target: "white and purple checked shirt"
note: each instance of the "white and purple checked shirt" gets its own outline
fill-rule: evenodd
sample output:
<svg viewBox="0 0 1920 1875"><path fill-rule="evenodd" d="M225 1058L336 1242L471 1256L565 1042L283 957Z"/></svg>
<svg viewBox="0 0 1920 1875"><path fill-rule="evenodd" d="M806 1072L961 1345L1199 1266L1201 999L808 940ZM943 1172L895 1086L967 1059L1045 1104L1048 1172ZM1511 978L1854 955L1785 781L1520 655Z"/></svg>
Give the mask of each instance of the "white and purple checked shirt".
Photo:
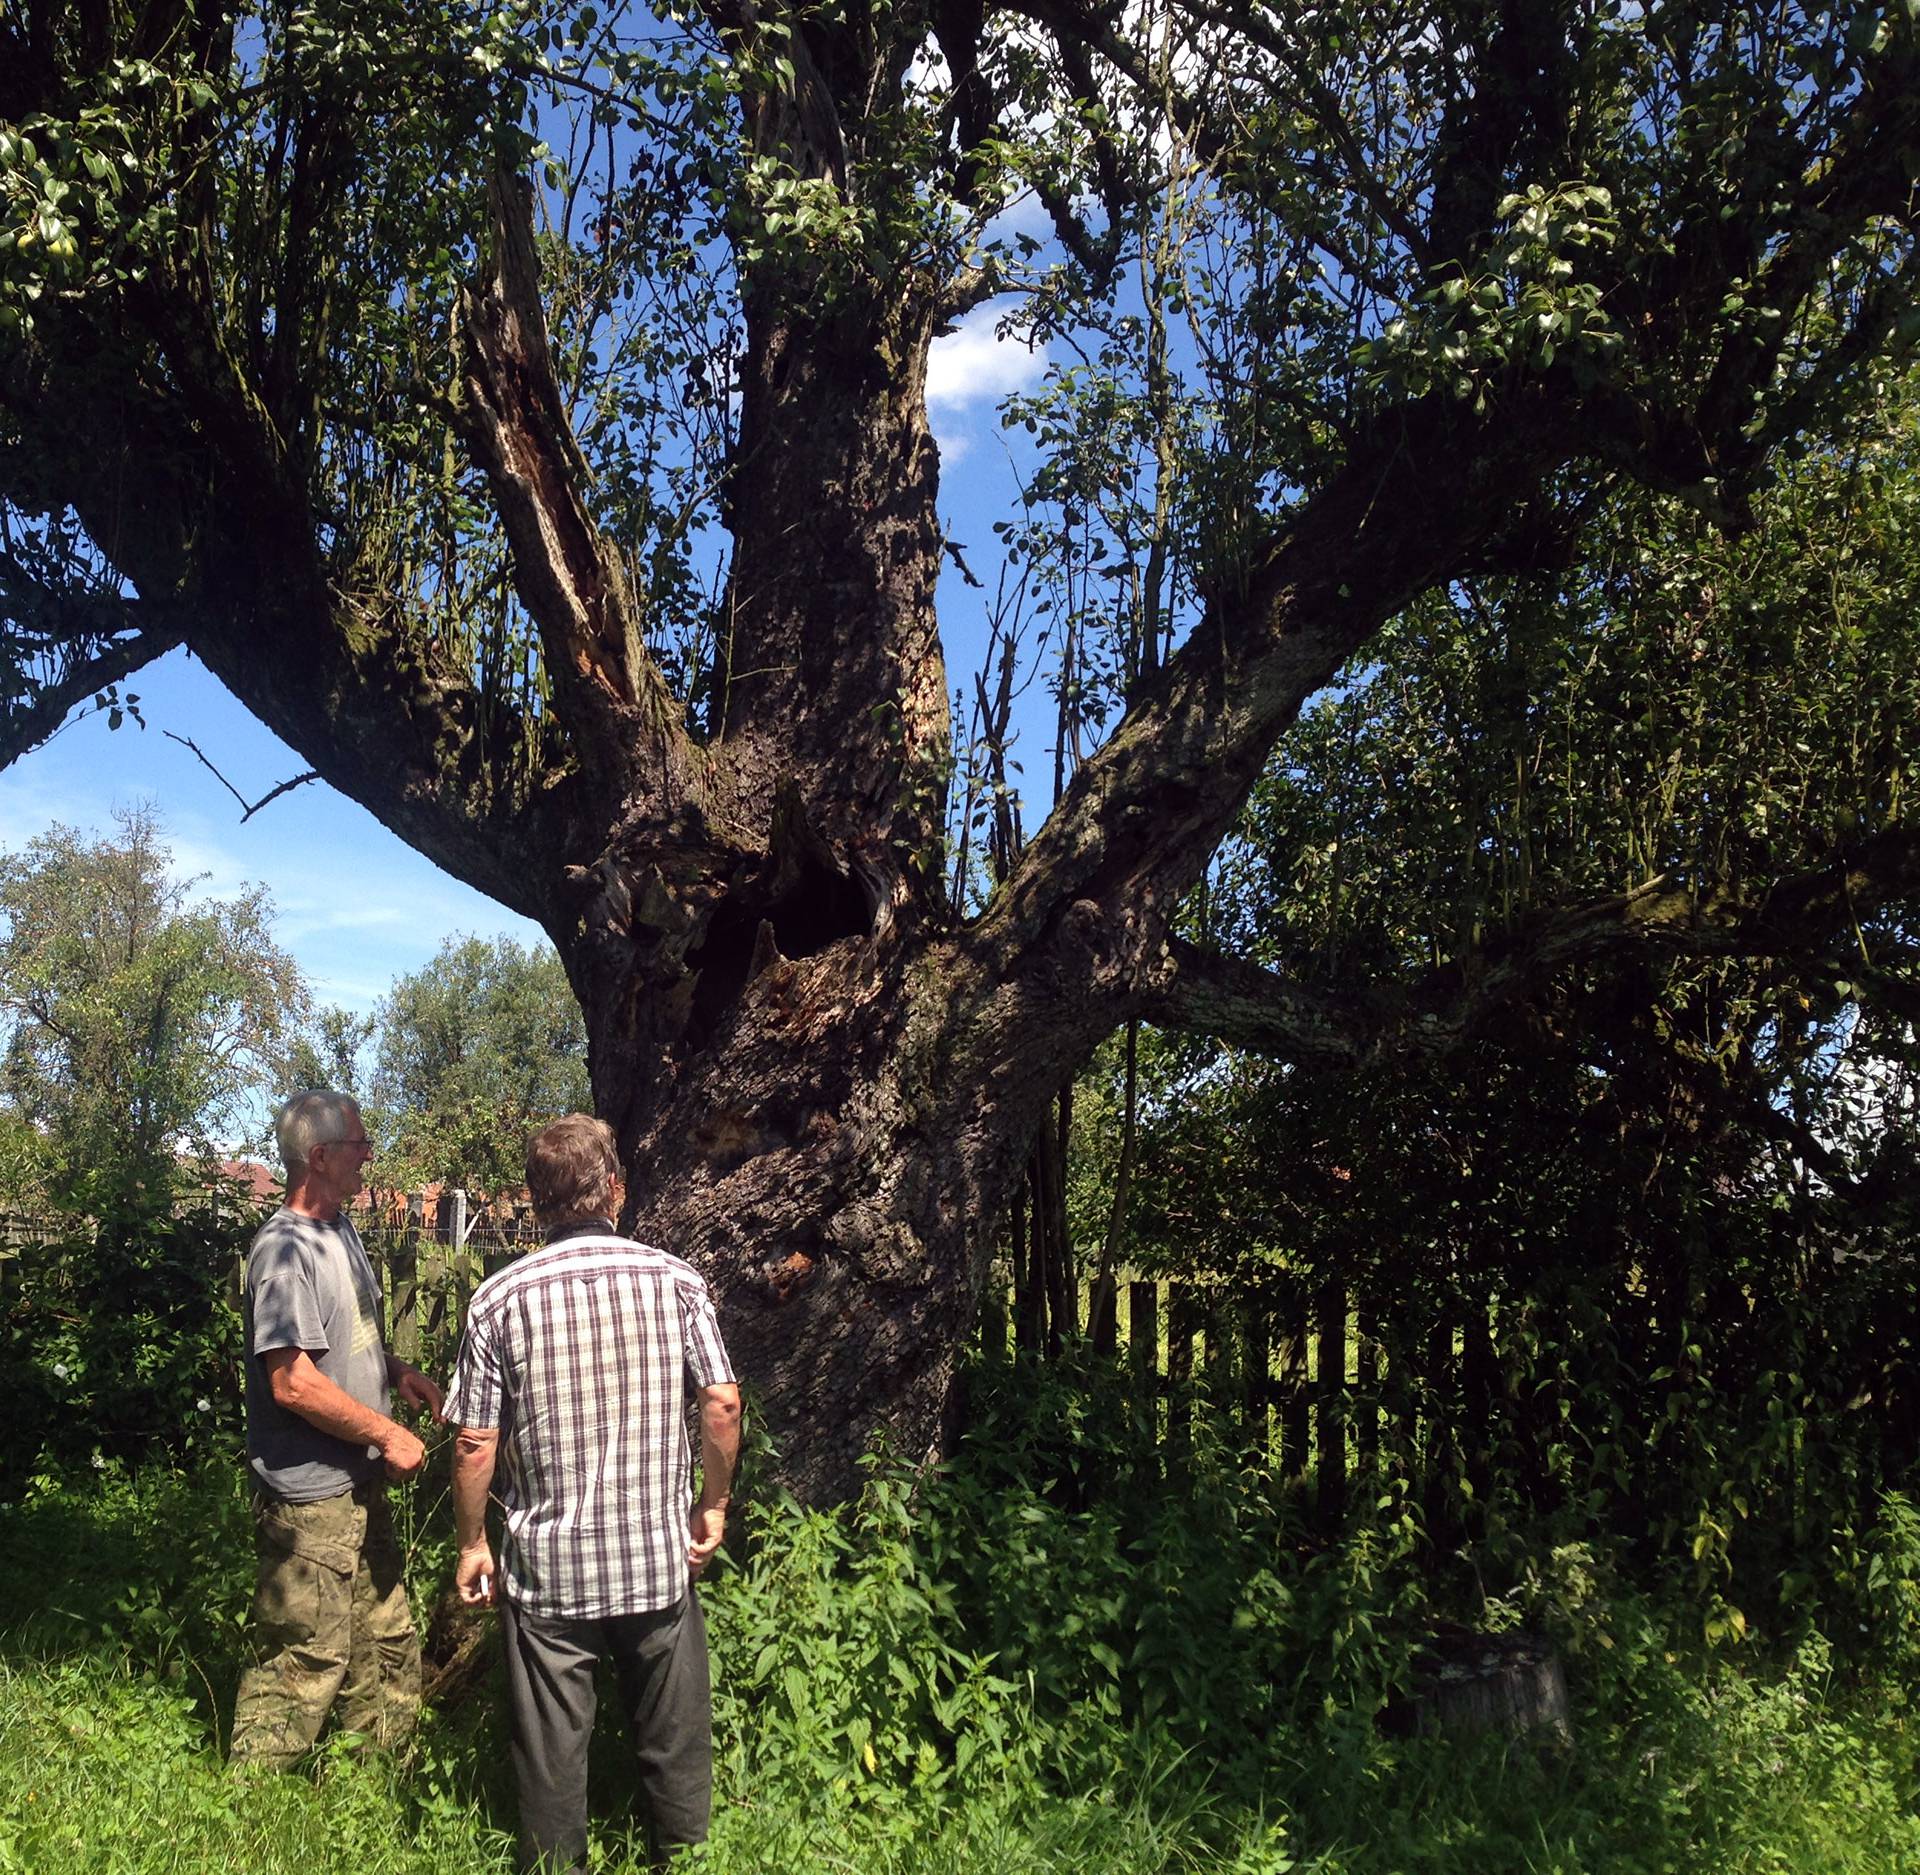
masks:
<svg viewBox="0 0 1920 1875"><path fill-rule="evenodd" d="M566 1233L484 1281L472 1296L445 1413L448 1422L469 1428L499 1427L501 1464L494 1489L507 1508L502 1587L518 1608L535 1615L587 1620L670 1607L687 1591L691 1467L685 1387L724 1384L734 1379L705 1282L687 1263L658 1250L595 1228Z"/></svg>

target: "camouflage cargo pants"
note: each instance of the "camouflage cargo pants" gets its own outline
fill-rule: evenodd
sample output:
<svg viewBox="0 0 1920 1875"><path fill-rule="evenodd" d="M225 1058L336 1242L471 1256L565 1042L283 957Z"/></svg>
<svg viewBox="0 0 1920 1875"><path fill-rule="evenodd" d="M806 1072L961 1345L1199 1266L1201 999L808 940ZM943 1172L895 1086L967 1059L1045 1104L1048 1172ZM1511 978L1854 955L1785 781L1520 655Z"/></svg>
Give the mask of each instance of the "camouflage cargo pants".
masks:
<svg viewBox="0 0 1920 1875"><path fill-rule="evenodd" d="M336 1704L341 1725L388 1749L401 1744L412 1730L420 1707L420 1649L402 1578L402 1563L382 1485L370 1484L338 1497L300 1505L259 1498L255 1504L258 1583L253 1609L253 1663L242 1673L230 1742L232 1762L284 1767L313 1745Z"/></svg>

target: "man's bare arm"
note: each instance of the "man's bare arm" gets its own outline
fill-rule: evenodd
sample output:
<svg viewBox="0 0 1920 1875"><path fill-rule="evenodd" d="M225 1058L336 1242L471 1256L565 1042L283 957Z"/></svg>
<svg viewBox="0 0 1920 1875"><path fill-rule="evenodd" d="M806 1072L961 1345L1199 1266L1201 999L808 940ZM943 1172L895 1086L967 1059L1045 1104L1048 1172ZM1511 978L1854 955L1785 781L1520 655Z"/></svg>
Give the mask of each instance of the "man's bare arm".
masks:
<svg viewBox="0 0 1920 1875"><path fill-rule="evenodd" d="M483 1606L497 1598L495 1562L486 1533L486 1513L498 1452L498 1428L460 1428L455 1439L452 1484L452 1495L459 1552L454 1585L463 1604Z"/></svg>
<svg viewBox="0 0 1920 1875"><path fill-rule="evenodd" d="M306 1349L276 1348L258 1355L274 1401L316 1428L349 1443L373 1446L379 1450L391 1477L400 1480L419 1471L426 1450L417 1436L394 1420L363 1405L321 1372Z"/></svg>
<svg viewBox="0 0 1920 1875"><path fill-rule="evenodd" d="M695 1578L700 1575L722 1542L740 1443L740 1393L737 1384L726 1383L700 1388L702 1491L690 1518L689 1566Z"/></svg>

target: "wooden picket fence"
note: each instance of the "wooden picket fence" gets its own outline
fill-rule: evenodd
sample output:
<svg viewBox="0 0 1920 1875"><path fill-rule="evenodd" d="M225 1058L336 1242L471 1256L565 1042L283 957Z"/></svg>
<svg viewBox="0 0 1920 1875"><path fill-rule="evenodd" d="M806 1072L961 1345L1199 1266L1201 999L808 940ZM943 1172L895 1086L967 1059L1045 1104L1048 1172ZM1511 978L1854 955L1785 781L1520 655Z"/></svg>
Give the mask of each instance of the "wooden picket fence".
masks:
<svg viewBox="0 0 1920 1875"><path fill-rule="evenodd" d="M1372 1459L1379 1446L1383 1369L1380 1345L1337 1285L1322 1290L1313 1309L1275 1324L1266 1310L1222 1286L1134 1278L1119 1285L1117 1347L1129 1370L1138 1428L1158 1446L1168 1467L1178 1467L1191 1449L1199 1416L1290 1474L1306 1479L1326 1509L1338 1510L1354 1458ZM392 1346L404 1359L449 1349L474 1286L510 1257L541 1240L530 1217L466 1219L453 1194L439 1203L413 1196L405 1209L357 1223L383 1284ZM987 1360L1012 1358L1012 1296L1001 1286L991 1286L984 1301L978 1333L980 1351ZM1089 1296L1081 1285L1079 1320L1087 1320Z"/></svg>
<svg viewBox="0 0 1920 1875"><path fill-rule="evenodd" d="M1427 1476L1455 1464L1453 1403L1495 1385L1490 1327L1471 1310L1424 1337L1419 1359L1390 1360L1380 1313L1332 1281L1287 1306L1227 1285L1135 1278L1119 1283L1115 1306L1114 1353L1127 1372L1136 1430L1158 1447L1166 1469L1179 1469L1203 1422L1209 1436L1301 1483L1324 1513L1338 1517L1356 1471L1376 1469L1384 1455L1404 1469ZM979 1332L981 1354L990 1362L1013 1359L1019 1341L1010 1287L995 1285L984 1301ZM1084 1325L1092 1315L1090 1285L1079 1286L1077 1320Z"/></svg>
<svg viewBox="0 0 1920 1875"><path fill-rule="evenodd" d="M384 1289L391 1346L403 1358L417 1361L425 1350L445 1351L457 1335L467 1301L480 1281L510 1258L543 1240L528 1206L504 1210L470 1210L466 1193L456 1190L432 1198L409 1193L402 1203L354 1220Z"/></svg>
<svg viewBox="0 0 1920 1875"><path fill-rule="evenodd" d="M4 1303L23 1290L29 1282L38 1251L66 1234L67 1227L58 1222L28 1214L0 1212L0 1303Z"/></svg>
<svg viewBox="0 0 1920 1875"><path fill-rule="evenodd" d="M1116 1309L1116 1353L1129 1372L1136 1431L1157 1448L1164 1470L1180 1470L1199 1435L1237 1442L1247 1455L1301 1482L1322 1514L1340 1515L1353 1473L1388 1458L1433 1483L1452 1462L1453 1414L1442 1409L1476 1366L1484 1379L1493 1348L1485 1321L1457 1323L1427 1337L1418 1363L1403 1359L1390 1367L1378 1317L1331 1282L1292 1310L1221 1285L1134 1278L1120 1283ZM541 1238L529 1216L466 1220L456 1202L415 1199L405 1211L358 1223L384 1286L392 1346L405 1358L448 1357L468 1298L481 1279ZM977 1335L983 1358L1004 1361L1014 1355L1013 1298L1007 1286L995 1283L984 1298ZM1090 1316L1088 1285L1080 1285L1078 1322Z"/></svg>
<svg viewBox="0 0 1920 1875"><path fill-rule="evenodd" d="M1432 1532L1454 1530L1496 1481L1553 1502L1556 1426L1582 1408L1578 1388L1599 1386L1631 1409L1616 1425L1626 1442L1610 1459L1614 1485L1647 1466L1654 1485L1672 1447L1656 1451L1665 1424L1683 1425L1696 1400L1740 1398L1745 1370L1780 1364L1765 1348L1740 1348L1737 1318L1719 1348L1691 1347L1684 1298L1663 1302L1630 1282L1618 1295L1619 1360L1604 1371L1579 1366L1580 1340L1523 1292L1473 1290L1435 1269L1416 1294L1391 1294L1272 1269L1248 1284L1150 1278L1124 1271L1114 1301L1111 1347L1136 1445L1150 1450L1161 1473L1177 1475L1204 1441L1290 1480L1322 1521L1338 1521L1360 1481L1397 1480L1420 1504ZM471 1210L460 1192L436 1200L417 1196L355 1219L383 1284L391 1343L402 1356L445 1371L469 1297L481 1279L543 1238L527 1209ZM1798 1405L1809 1430L1771 1487L1787 1507L1813 1498L1816 1475L1843 1460L1863 1502L1884 1484L1905 1487L1920 1459L1920 1376L1886 1383L1866 1414L1848 1332L1822 1323L1815 1310L1790 1324L1810 1392ZM985 1362L1060 1361L1067 1373L1089 1340L1090 1286L1083 1282L1049 1299L1045 1332L1017 1319L1014 1286L1003 1274L984 1294L976 1341ZM32 1295L45 1243L71 1236L71 1223L0 1216L0 1300ZM1920 1307L1910 1295L1894 1306L1920 1347ZM1844 1454L1827 1452L1825 1430L1844 1428Z"/></svg>

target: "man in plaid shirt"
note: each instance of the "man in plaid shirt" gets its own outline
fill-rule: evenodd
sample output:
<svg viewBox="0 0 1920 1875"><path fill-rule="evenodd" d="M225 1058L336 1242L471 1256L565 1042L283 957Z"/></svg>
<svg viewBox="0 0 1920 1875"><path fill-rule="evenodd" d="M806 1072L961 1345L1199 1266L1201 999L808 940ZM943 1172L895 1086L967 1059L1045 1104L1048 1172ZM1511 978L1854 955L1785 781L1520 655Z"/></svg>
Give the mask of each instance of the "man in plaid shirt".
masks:
<svg viewBox="0 0 1920 1875"><path fill-rule="evenodd" d="M710 1683L704 1623L693 1585L721 1543L739 1440L739 1394L703 1278L680 1259L614 1234L619 1164L610 1127L586 1115L571 1115L542 1130L528 1145L527 1180L547 1243L481 1284L471 1302L445 1416L457 1428L453 1492L459 1548L455 1585L470 1606L502 1599L514 1770L520 1799L520 1867L555 1872L585 1870L587 1756L595 1712L595 1663L611 1655L632 1731L656 1867L677 1847L706 1839L711 1797ZM497 1571L484 1523L490 1488L504 1457L499 1496L506 1510L503 1570ZM693 1507L685 1408L688 1383L698 1391L702 1490Z"/></svg>

